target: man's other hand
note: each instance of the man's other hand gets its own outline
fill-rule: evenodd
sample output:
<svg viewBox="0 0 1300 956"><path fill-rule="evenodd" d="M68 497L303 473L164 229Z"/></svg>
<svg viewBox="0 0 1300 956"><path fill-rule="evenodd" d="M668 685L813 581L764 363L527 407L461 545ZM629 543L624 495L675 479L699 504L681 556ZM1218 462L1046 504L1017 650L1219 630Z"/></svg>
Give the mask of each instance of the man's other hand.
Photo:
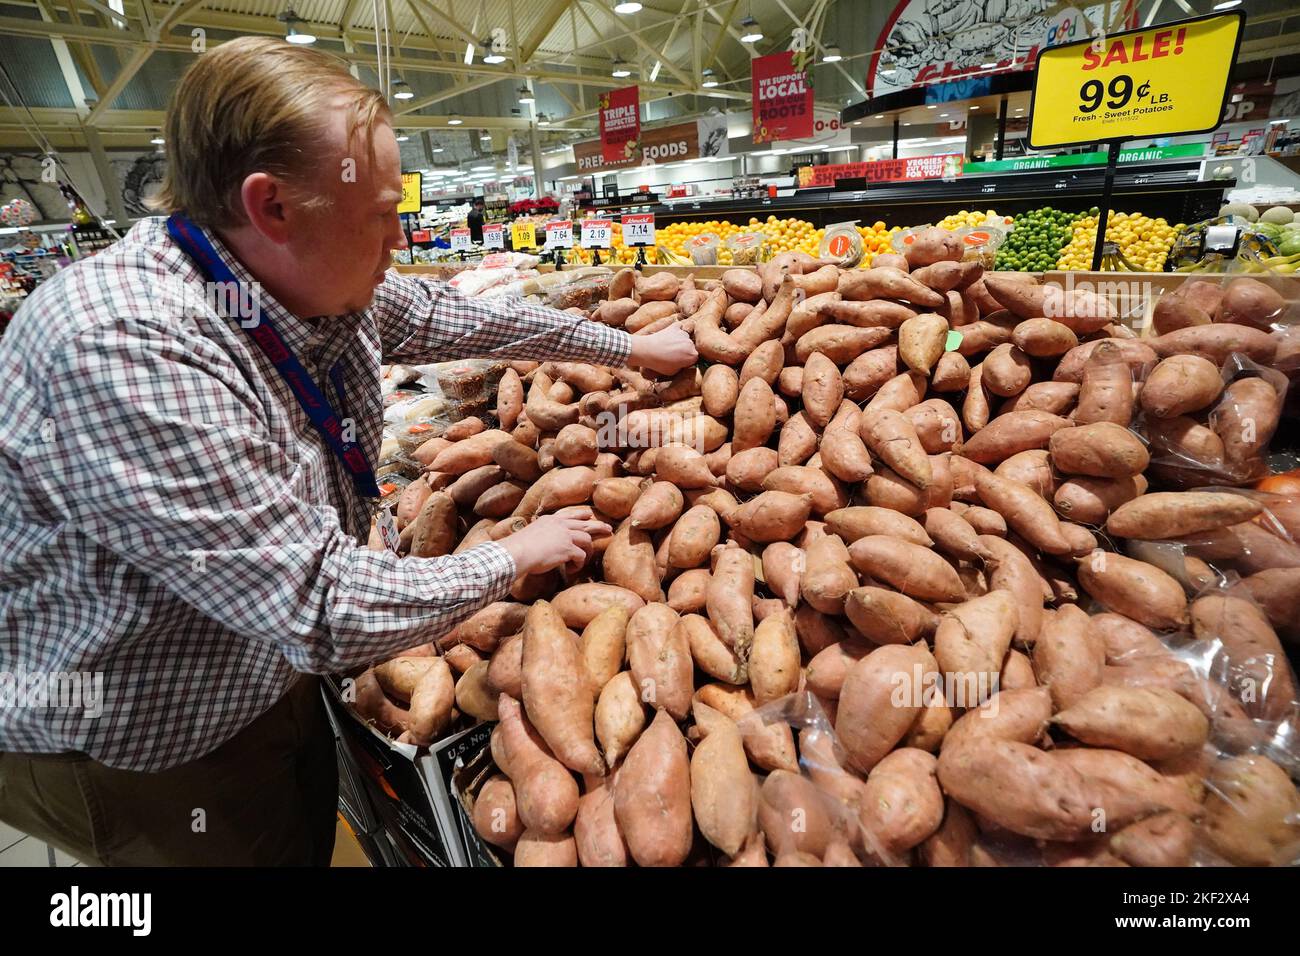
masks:
<svg viewBox="0 0 1300 956"><path fill-rule="evenodd" d="M632 346L627 365L644 367L661 374L670 375L698 361L698 353L690 336L677 323L657 332L646 335L632 337Z"/></svg>
<svg viewBox="0 0 1300 956"><path fill-rule="evenodd" d="M580 568L592 553L592 538L612 534L612 529L606 523L593 519L590 509L574 508L563 512L538 518L523 529L498 541L513 557L518 575L542 573L564 565L574 569Z"/></svg>

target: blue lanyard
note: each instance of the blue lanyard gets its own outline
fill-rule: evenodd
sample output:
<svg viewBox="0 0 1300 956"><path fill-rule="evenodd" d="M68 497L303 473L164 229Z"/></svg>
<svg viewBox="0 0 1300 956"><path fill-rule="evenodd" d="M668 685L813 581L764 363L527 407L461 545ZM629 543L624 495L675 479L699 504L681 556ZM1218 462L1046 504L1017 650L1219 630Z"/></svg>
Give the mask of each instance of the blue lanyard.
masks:
<svg viewBox="0 0 1300 956"><path fill-rule="evenodd" d="M373 470L364 451L357 442L343 440L340 418L306 369L292 351L268 317L260 315L256 325L244 327L292 391L311 421L350 473L359 493L364 497L379 498L379 491ZM203 232L181 214L174 214L167 219L167 229L172 238L194 263L208 282L227 284L235 291L241 291L242 283L223 261ZM337 362L328 373L341 404L346 404L342 368ZM242 301L242 297L236 296L233 301Z"/></svg>

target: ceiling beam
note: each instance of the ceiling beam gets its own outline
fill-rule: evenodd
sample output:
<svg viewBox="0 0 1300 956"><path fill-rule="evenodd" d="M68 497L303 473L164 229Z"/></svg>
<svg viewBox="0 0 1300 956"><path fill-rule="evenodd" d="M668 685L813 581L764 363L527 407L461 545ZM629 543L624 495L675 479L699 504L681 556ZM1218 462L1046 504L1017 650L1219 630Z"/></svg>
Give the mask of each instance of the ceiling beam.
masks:
<svg viewBox="0 0 1300 956"><path fill-rule="evenodd" d="M155 48L153 45L138 46L129 59L85 118L88 125L97 125L101 117L111 106L153 53Z"/></svg>
<svg viewBox="0 0 1300 956"><path fill-rule="evenodd" d="M571 0L552 0L551 5L545 9L537 26L527 39L519 41L517 62L521 65L529 63L540 46L553 29L570 5Z"/></svg>
<svg viewBox="0 0 1300 956"><path fill-rule="evenodd" d="M646 55L652 58L660 59L658 51L638 35L639 31L628 34L637 46ZM693 80L673 64L663 59L664 66L682 83L688 86L696 86L699 80ZM587 14L581 0L574 0L579 13L595 33L600 34L600 30ZM599 10L605 15L617 26L618 22L616 15L604 6L592 4L594 8ZM668 21L654 26L666 25ZM673 23L679 22L674 18Z"/></svg>
<svg viewBox="0 0 1300 956"><path fill-rule="evenodd" d="M395 116L404 117L419 110L445 101L487 86L500 82L505 78L493 76L481 78L461 85L448 88L432 95L402 104L400 108L394 110Z"/></svg>

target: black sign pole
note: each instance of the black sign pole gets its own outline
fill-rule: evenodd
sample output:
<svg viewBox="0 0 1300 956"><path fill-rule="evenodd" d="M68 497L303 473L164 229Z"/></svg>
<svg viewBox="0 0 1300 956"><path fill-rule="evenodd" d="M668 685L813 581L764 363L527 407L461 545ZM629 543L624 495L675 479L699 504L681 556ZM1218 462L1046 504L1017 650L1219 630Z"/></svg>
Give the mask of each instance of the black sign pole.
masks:
<svg viewBox="0 0 1300 956"><path fill-rule="evenodd" d="M1096 237L1091 269L1095 272L1100 270L1102 259L1110 204L1111 200L1115 174L1121 146L1121 141L1112 141L1109 145L1102 197L1099 212Z"/></svg>

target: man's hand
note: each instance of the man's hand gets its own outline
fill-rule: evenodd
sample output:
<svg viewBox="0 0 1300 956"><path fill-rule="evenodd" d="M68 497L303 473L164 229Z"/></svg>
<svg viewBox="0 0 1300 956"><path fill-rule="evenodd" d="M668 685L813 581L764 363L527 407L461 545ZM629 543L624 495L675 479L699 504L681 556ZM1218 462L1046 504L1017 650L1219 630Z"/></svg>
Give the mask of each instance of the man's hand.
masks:
<svg viewBox="0 0 1300 956"><path fill-rule="evenodd" d="M594 520L589 509L572 508L558 514L542 516L522 530L507 536L498 542L512 555L519 575L542 573L566 564L575 570L581 567L592 553L592 538L612 534L612 529L603 522Z"/></svg>
<svg viewBox="0 0 1300 956"><path fill-rule="evenodd" d="M632 346L627 365L644 367L661 374L670 375L698 361L698 353L691 338L677 323L659 331L646 335L632 337Z"/></svg>

